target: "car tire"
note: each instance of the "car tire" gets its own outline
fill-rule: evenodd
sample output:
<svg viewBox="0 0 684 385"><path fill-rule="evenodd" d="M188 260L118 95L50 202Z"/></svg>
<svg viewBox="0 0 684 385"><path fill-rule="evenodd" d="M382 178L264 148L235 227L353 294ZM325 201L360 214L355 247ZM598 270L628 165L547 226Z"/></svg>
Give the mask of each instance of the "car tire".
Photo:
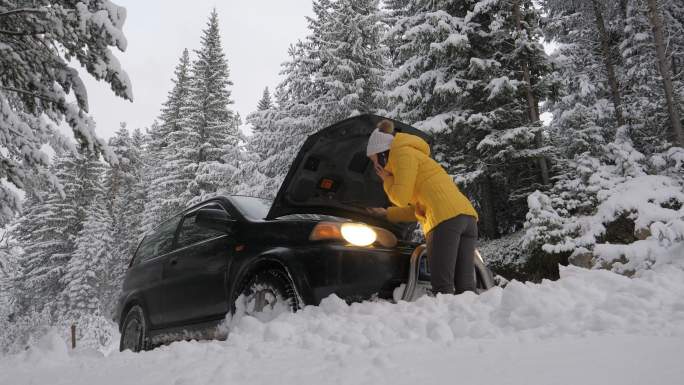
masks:
<svg viewBox="0 0 684 385"><path fill-rule="evenodd" d="M260 271L246 279L238 292L238 295L233 304L234 313L239 314L252 316L263 321L269 321L284 313L294 313L299 307L299 303L294 286L286 273L279 269L269 269Z"/></svg>
<svg viewBox="0 0 684 385"><path fill-rule="evenodd" d="M129 350L136 352L147 350L148 346L148 329L146 319L142 307L138 305L135 305L127 312L122 325L119 351Z"/></svg>

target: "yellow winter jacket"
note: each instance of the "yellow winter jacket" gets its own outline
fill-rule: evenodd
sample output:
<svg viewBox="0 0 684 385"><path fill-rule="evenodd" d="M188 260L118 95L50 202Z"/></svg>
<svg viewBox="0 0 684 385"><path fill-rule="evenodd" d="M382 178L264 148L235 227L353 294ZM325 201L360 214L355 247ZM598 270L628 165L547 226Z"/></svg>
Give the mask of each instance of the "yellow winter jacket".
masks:
<svg viewBox="0 0 684 385"><path fill-rule="evenodd" d="M390 207L387 212L388 220L395 222L411 222L417 219L421 224L426 235L440 223L447 220L463 214L478 218L477 213L469 201L460 191L453 180L439 164L430 157L430 149L428 144L418 136L408 134L398 133L392 143L387 164L385 169L393 175L384 181L384 189L390 200L397 207Z"/></svg>

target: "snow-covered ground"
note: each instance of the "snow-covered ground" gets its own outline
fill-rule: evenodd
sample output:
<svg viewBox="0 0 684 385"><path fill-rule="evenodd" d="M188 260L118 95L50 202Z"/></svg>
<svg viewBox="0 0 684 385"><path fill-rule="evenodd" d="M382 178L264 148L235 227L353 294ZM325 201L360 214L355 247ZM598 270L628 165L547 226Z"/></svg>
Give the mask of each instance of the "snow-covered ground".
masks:
<svg viewBox="0 0 684 385"><path fill-rule="evenodd" d="M285 314L266 324L248 316L232 320L232 332L227 341L177 343L141 354L111 352L108 356L92 351L69 352L64 342L56 335L48 336L39 346L20 354L0 358L0 384L165 384L432 384L683 384L684 377L684 269L668 263L642 273L637 278L628 278L606 271L593 271L570 267L563 269L560 281L537 284L510 283L505 289L497 288L481 295L424 297L413 303L392 304L381 302L347 305L336 297L328 297L320 307L308 307L295 314Z"/></svg>

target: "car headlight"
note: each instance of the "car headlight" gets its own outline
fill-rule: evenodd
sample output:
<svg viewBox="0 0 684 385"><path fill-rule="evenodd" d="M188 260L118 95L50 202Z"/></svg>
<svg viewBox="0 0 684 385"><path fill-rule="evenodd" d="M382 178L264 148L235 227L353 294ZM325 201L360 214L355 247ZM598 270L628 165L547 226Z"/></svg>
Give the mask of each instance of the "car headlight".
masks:
<svg viewBox="0 0 684 385"><path fill-rule="evenodd" d="M377 233L370 227L364 224L358 223L344 223L341 227L341 233L344 239L351 244L357 246L368 246L372 244L376 241L377 237Z"/></svg>
<svg viewBox="0 0 684 385"><path fill-rule="evenodd" d="M389 231L382 228L369 226L365 224L352 222L345 223L341 222L320 222L314 228L310 235L309 239L313 241L328 240L346 241L351 245L365 247L377 244L382 247L391 248L395 247L398 241L395 235Z"/></svg>

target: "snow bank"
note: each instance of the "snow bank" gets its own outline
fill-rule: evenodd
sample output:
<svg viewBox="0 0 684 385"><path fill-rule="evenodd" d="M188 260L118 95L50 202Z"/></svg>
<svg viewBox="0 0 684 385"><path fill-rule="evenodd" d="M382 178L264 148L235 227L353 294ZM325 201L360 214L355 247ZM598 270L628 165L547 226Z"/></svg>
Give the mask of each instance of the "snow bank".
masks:
<svg viewBox="0 0 684 385"><path fill-rule="evenodd" d="M3 384L41 383L62 384L220 384L227 383L256 384L277 382L287 384L411 384L431 382L497 383L521 384L540 383L640 383L677 384L684 372L680 362L684 347L684 269L670 264L656 267L635 278L629 278L606 271L563 267L560 281L531 284L512 282L504 289L496 288L479 296L472 295L424 297L413 303L366 302L348 305L335 296L325 299L320 307L308 307L295 314L284 314L267 324L247 315L229 321L234 328L225 342L181 342L142 354L112 353L109 357L68 353L54 341L21 354L2 358L0 362Z"/></svg>

